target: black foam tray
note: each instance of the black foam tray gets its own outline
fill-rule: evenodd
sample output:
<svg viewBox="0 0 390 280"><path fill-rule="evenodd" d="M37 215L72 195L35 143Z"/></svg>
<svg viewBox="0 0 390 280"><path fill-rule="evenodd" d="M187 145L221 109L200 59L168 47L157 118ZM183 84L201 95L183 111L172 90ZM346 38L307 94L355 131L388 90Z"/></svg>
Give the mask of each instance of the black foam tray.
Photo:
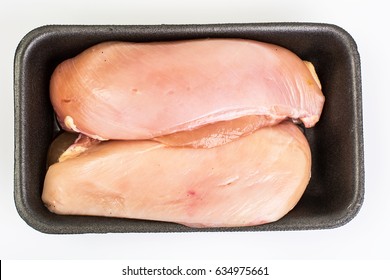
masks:
<svg viewBox="0 0 390 280"><path fill-rule="evenodd" d="M360 65L358 50L353 38L341 28L330 24L302 23L249 23L243 24L121 26L43 26L28 33L21 41L16 51L14 78L15 104L15 181L14 190L16 207L21 217L33 228L46 233L95 233L118 232L177 232L200 231L247 231L300 230L333 228L346 224L356 215L362 204L364 193L364 177L362 103ZM46 209L41 200L41 193L46 170L46 156L49 145L58 130L49 98L49 79L54 68L62 61L76 55L85 49L100 42L109 40L138 41L180 40L206 37L245 38L273 43L290 49L303 59L313 62L323 86L323 90L326 100L322 117L316 127L305 130L312 150L312 177L309 185L298 205L281 220L266 225L237 228L194 229L171 223L126 219L80 216L64 216L53 214Z"/></svg>

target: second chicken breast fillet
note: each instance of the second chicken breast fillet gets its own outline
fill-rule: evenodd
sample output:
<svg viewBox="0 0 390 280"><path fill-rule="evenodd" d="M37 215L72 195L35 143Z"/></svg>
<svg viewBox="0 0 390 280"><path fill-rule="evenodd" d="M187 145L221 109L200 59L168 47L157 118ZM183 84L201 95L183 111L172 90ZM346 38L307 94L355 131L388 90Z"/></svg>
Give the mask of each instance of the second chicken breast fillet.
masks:
<svg viewBox="0 0 390 280"><path fill-rule="evenodd" d="M77 155L52 165L47 172L42 198L47 207L53 212L61 214L93 215L164 221L178 223L193 227L230 227L258 225L278 220L291 210L301 197L310 179L311 163L310 149L306 138L296 125L287 122L271 127L262 128L251 134L226 144L206 149L168 147L163 144L152 141L81 141L82 149L75 149L74 145L71 151L79 151Z"/></svg>

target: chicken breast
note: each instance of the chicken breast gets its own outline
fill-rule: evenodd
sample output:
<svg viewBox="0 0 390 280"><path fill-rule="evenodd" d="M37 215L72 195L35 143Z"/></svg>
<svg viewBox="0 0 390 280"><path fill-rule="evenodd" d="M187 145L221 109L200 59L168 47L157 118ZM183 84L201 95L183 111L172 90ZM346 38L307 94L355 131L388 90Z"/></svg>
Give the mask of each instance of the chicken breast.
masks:
<svg viewBox="0 0 390 280"><path fill-rule="evenodd" d="M59 121L64 129L79 132L96 139L119 139L126 140L149 139L195 129L211 123L234 120L241 117L257 115L263 119L262 126L272 125L288 118L302 121L306 127L312 127L319 119L323 107L324 99L318 79L311 64L304 62L292 52L279 46L250 40L236 39L204 39L168 42L139 43L123 42L105 42L89 48L74 58L65 61L56 68L52 76L50 86L50 97Z"/></svg>
<svg viewBox="0 0 390 280"><path fill-rule="evenodd" d="M60 214L108 216L173 222L193 227L232 227L258 225L278 220L294 207L302 195L310 179L311 161L310 149L306 138L297 126L288 121L275 126L262 128L253 133L226 144L207 149L170 147L152 140L126 141L78 141L82 147L78 149L73 145L70 151L77 151L74 157L68 155L63 160L50 166L45 179L42 197L43 201L50 211Z"/></svg>

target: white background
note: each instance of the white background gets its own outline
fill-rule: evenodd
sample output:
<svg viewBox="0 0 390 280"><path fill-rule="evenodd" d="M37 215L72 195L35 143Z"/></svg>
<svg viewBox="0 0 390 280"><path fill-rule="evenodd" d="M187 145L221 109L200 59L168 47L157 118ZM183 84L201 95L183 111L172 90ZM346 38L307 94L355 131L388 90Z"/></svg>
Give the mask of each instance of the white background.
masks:
<svg viewBox="0 0 390 280"><path fill-rule="evenodd" d="M120 1L116 0L104 1L29 1L14 0L2 2L0 12L0 210L0 259L210 259L389 259L390 245L390 188L388 180L390 174L389 115L390 96L389 89L390 39L388 28L390 24L388 9L383 1L302 1L253 1L245 0L205 1L201 0L193 1ZM320 22L337 24L347 30L356 40L361 55L363 87L366 188L364 204L357 217L345 226L330 230L287 232L225 233L162 234L114 234L50 235L41 233L29 227L17 214L13 196L13 121L13 60L16 47L24 35L34 28L48 24L132 24L195 23L274 22L281 21Z"/></svg>

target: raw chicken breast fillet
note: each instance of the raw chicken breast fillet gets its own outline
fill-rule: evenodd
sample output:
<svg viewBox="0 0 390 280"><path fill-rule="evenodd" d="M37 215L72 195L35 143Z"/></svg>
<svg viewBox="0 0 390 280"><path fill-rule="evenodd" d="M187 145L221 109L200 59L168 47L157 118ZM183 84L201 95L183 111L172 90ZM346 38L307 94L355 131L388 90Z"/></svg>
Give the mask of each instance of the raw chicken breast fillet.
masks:
<svg viewBox="0 0 390 280"><path fill-rule="evenodd" d="M168 147L163 144L148 140L130 141L80 141L80 150L73 145L70 152L77 151L74 157L67 155L64 160L49 167L45 180L42 199L50 211L61 214L94 215L175 222L192 227L232 227L258 225L278 220L291 210L301 197L310 179L311 159L310 149L306 138L297 126L288 121L275 126L262 128L253 133L226 144L206 149Z"/></svg>
<svg viewBox="0 0 390 280"><path fill-rule="evenodd" d="M319 119L323 107L324 99L318 79L311 64L304 62L292 52L279 46L250 40L236 39L203 39L182 41L141 43L119 42L105 42L89 48L74 58L66 60L57 67L52 76L50 87L51 100L60 123L64 129L79 132L96 139L116 139L129 140L154 138L178 132L192 130L211 123L231 120L247 116L257 115L262 116L265 121L263 126L276 124L288 118L302 121L306 127L312 127Z"/></svg>

